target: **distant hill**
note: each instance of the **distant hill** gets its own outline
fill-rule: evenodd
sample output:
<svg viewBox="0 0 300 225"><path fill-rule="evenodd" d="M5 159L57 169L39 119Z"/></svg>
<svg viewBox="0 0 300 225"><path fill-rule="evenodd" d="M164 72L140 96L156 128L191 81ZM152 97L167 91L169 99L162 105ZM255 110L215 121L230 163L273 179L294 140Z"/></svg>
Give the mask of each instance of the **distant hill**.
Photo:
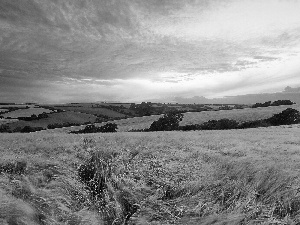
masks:
<svg viewBox="0 0 300 225"><path fill-rule="evenodd" d="M201 104L245 104L262 103L267 101L286 100L290 100L298 104L300 104L300 87L296 88L292 88L288 86L282 92L270 93L252 94L233 96L227 96L223 98L219 98L209 99L202 96L195 96L191 98L187 98L177 97L174 98L174 102L180 103L183 104L194 104L192 103Z"/></svg>

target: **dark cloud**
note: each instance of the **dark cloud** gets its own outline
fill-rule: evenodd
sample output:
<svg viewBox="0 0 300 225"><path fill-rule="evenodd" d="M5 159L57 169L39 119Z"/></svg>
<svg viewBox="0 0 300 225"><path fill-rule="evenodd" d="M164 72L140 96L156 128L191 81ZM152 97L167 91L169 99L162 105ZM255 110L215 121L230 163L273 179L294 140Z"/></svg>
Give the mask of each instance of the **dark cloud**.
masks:
<svg viewBox="0 0 300 225"><path fill-rule="evenodd" d="M205 10L216 9L232 2L224 0L108 0L0 0L0 89L9 95L18 96L26 95L31 97L38 94L45 98L50 95L52 100L58 97L48 90L52 89L64 94L63 88L59 84L68 85L74 83L82 85L90 85L94 83L100 86L110 87L120 85L118 80L143 79L153 82L177 83L183 80L191 80L195 75L210 73L210 74L242 70L253 65L252 61L240 60L248 57L260 62L271 61L280 59L271 52L265 52L257 47L243 43L226 41L220 37L209 39L202 38L190 41L178 36L155 32L151 26L160 26L167 22L177 25L171 20L175 19L180 22L182 18L187 21L195 15L184 14L184 19L180 15L186 9L194 8L198 10L187 11L199 15ZM299 38L299 32L294 30L285 32L278 36L259 40L262 46L284 46L286 42L295 43ZM75 95L79 93L70 88L65 92ZM105 97L110 97L106 92Z"/></svg>
<svg viewBox="0 0 300 225"><path fill-rule="evenodd" d="M277 57L264 56L255 56L252 58L257 60L264 61L272 61L280 59Z"/></svg>

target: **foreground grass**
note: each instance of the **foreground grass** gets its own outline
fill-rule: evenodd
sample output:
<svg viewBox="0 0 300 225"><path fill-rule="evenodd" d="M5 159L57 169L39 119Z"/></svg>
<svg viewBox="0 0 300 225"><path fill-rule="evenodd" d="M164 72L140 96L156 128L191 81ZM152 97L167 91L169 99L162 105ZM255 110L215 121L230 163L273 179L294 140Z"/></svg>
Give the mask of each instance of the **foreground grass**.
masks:
<svg viewBox="0 0 300 225"><path fill-rule="evenodd" d="M299 224L300 199L298 195L299 185L299 160L300 132L299 128L285 128L271 128L225 131L173 132L138 133L95 134L81 135L36 133L28 134L5 134L0 136L0 149L2 157L0 161L0 224L156 224ZM93 157L97 173L104 177L105 183L99 195L94 195L78 175L78 168L90 162ZM130 211L134 212L128 220L126 218Z"/></svg>

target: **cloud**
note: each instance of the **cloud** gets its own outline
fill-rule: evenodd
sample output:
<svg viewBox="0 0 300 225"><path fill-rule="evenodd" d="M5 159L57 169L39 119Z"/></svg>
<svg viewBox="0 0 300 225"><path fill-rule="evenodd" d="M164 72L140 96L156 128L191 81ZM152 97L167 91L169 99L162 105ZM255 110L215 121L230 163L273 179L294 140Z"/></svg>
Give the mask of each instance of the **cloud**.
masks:
<svg viewBox="0 0 300 225"><path fill-rule="evenodd" d="M79 94L89 96L79 98L84 99L139 100L146 99L154 95L158 97L179 95L186 96L200 95L209 96L219 96L224 94L273 90L284 84L294 81L300 69L296 62L299 58L300 50L300 2L283 0L250 1L224 0L188 0L184 1L174 0L105 0L101 1L95 0L40 0L1 0L0 5L0 70L1 88L7 96L16 96L15 91L21 96L28 96L51 101L58 99L62 101L78 99ZM138 90L138 98L132 90ZM51 93L50 89L55 90L58 94Z"/></svg>
<svg viewBox="0 0 300 225"><path fill-rule="evenodd" d="M284 90L283 92L290 93L300 93L300 87L297 87L293 88L289 86L287 86Z"/></svg>

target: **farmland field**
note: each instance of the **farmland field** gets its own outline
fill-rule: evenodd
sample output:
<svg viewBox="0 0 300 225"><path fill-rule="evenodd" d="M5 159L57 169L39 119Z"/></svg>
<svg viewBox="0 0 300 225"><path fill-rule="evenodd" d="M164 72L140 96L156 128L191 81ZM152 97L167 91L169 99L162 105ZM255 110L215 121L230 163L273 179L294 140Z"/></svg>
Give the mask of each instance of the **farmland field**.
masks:
<svg viewBox="0 0 300 225"><path fill-rule="evenodd" d="M17 119L0 119L0 125L4 124L13 123L11 122L16 122L19 120Z"/></svg>
<svg viewBox="0 0 300 225"><path fill-rule="evenodd" d="M57 124L68 123L74 123L83 124L89 122L95 122L96 116L88 114L76 112L67 111L65 112L53 113L48 115L48 118L38 119L40 120L26 121L19 121L11 123L9 125L12 130L18 127L30 126L33 127L40 127L47 128L47 125L52 124L59 123Z"/></svg>
<svg viewBox="0 0 300 225"><path fill-rule="evenodd" d="M182 122L182 125L193 124L200 124L209 120L218 120L224 118L235 120L239 122L248 121L260 120L261 119L266 119L277 113L279 113L288 108L293 108L298 110L299 112L300 108L300 107L299 103L294 105L289 105L275 106L255 108L236 109L230 110L211 111L195 112L189 112L184 114L184 118Z"/></svg>
<svg viewBox="0 0 300 225"><path fill-rule="evenodd" d="M212 120L217 120L225 118L231 119L235 120L239 122L244 121L250 121L268 118L277 113L281 112L287 108L292 108L296 109L300 111L300 104L288 106L277 106L257 108L234 109L232 110L208 111L196 112L192 112L184 113L184 117L180 124L181 125L196 124L200 124L207 121ZM134 129L142 129L149 128L152 122L158 119L162 115L153 115L151 116L137 117L112 121L118 125L118 131L128 131ZM104 124L103 122L99 126Z"/></svg>
<svg viewBox="0 0 300 225"><path fill-rule="evenodd" d="M35 107L35 105L20 104L13 104L9 105L0 105L0 109L3 108L10 108L8 107L20 108L20 109L28 107Z"/></svg>
<svg viewBox="0 0 300 225"><path fill-rule="evenodd" d="M95 115L102 116L100 115L112 117L113 118L118 117L123 118L127 116L121 113L116 112L112 110L104 108L100 108L82 107L57 107L57 106L54 108L65 110L67 111L80 112Z"/></svg>
<svg viewBox="0 0 300 225"><path fill-rule="evenodd" d="M137 205L138 210L130 217L129 224L234 224L263 224L296 224L300 221L297 191L300 187L300 124L296 125L242 130L178 132L121 133L97 134L70 134L38 132L27 134L1 134L0 139L0 151L3 156L0 160L0 165L5 165L9 162L20 161L27 163L24 175L0 173L0 222L13 221L16 225L20 221L28 221L22 224L37 224L34 219L38 214L42 219L44 224L108 224L111 218L122 218L121 214L110 214L113 208L123 210L122 205L115 205L125 197ZM77 175L77 170L80 164L85 163L92 153L114 154L110 165L114 175L111 179L119 185L106 190L110 193L114 193L104 209L91 200L89 194ZM285 204L293 204L293 208L286 208ZM4 212L14 213L12 217Z"/></svg>
<svg viewBox="0 0 300 225"><path fill-rule="evenodd" d="M32 108L24 109L20 109L10 112L2 114L2 115L4 118L11 117L9 118L25 117L29 117L33 114L37 115L41 114L45 112L45 113L49 113L54 112L51 110L42 108L38 108L30 107Z"/></svg>
<svg viewBox="0 0 300 225"><path fill-rule="evenodd" d="M0 107L0 113L8 111L8 109L1 109Z"/></svg>

